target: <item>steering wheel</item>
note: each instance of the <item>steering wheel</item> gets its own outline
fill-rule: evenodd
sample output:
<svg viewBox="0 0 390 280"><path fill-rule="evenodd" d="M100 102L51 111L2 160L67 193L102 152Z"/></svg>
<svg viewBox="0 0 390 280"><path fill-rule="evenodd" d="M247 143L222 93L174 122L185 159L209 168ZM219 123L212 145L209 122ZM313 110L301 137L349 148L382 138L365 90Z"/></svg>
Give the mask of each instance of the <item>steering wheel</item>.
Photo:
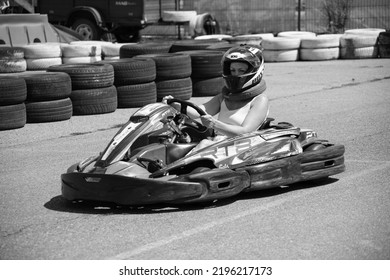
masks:
<svg viewBox="0 0 390 280"><path fill-rule="evenodd" d="M170 98L172 99L167 99L167 104L178 103L181 105L181 113L187 115L187 106L189 106L196 110L199 114L201 116L206 115L206 112L198 106L191 102L174 98Z"/></svg>
<svg viewBox="0 0 390 280"><path fill-rule="evenodd" d="M190 118L187 113L187 108L188 106L192 108L201 116L208 114L202 109L198 106L191 102L174 98L167 100L167 104L178 103L181 105L180 113L185 115L188 118L186 119L191 121L191 123L186 122L186 125L194 127L196 129L203 131L207 129L208 128L201 123Z"/></svg>
<svg viewBox="0 0 390 280"><path fill-rule="evenodd" d="M167 104L178 103L181 105L180 113L185 116L185 119L183 123L187 128L188 129L194 131L190 134L196 138L200 141L199 139L203 139L208 137L209 136L215 136L215 134L214 130L209 128L205 126L201 123L193 119L188 116L187 111L188 106L192 108L201 116L208 114L202 109L198 106L191 102L174 98L167 100ZM180 124L179 129L183 128Z"/></svg>

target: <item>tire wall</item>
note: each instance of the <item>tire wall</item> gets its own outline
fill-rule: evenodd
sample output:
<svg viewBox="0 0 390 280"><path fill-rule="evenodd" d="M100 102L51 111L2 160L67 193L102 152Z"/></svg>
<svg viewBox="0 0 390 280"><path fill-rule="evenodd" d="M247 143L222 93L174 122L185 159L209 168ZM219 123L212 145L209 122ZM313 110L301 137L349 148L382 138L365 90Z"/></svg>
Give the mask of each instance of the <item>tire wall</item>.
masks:
<svg viewBox="0 0 390 280"><path fill-rule="evenodd" d="M70 98L71 92L71 79L68 74L59 72L57 73L50 73L44 72L42 73L26 74L21 76L25 80L27 87L27 98L25 103L26 107L27 123L36 123L60 121L71 119L73 108Z"/></svg>
<svg viewBox="0 0 390 280"><path fill-rule="evenodd" d="M117 108L117 93L114 84L114 70L113 65L101 63L78 63L74 64L67 64L57 65L49 67L47 71L52 72L65 72L71 77L71 88L72 88L70 96L73 106L73 115L85 115L102 114L114 112Z"/></svg>
<svg viewBox="0 0 390 280"><path fill-rule="evenodd" d="M24 51L26 61L27 71L40 71L45 70L52 65L62 64L62 58L61 43L35 43L27 45L21 47Z"/></svg>
<svg viewBox="0 0 390 280"><path fill-rule="evenodd" d="M0 130L7 130L19 128L24 127L26 123L26 110L25 101L27 97L27 89L25 81L23 78L15 77L0 77Z"/></svg>
<svg viewBox="0 0 390 280"><path fill-rule="evenodd" d="M157 93L155 81L156 77L156 65L153 59L146 57L134 57L130 58L126 58L109 60L105 60L104 62L113 66L115 79L114 80L114 84L117 90L118 108L134 108L143 106L157 101Z"/></svg>
<svg viewBox="0 0 390 280"><path fill-rule="evenodd" d="M68 120L72 115L100 114L113 112L118 108L130 108L139 107L161 100L166 94L183 99L217 95L224 85L220 61L225 51L234 46L236 41L248 40L247 36L234 40L231 35L218 38L199 39L160 44L152 43L137 43L119 44L95 41L84 41L68 43L37 43L20 47L0 46L0 130L22 128L26 123ZM313 61L339 59L390 58L390 33L383 29L366 28L346 30L344 34L334 34L318 35L308 32L287 31L276 34L252 34L260 45L266 62Z"/></svg>
<svg viewBox="0 0 390 280"><path fill-rule="evenodd" d="M156 78L155 82L156 86L156 95L157 101L161 101L163 97L171 95L175 98L186 100L190 99L192 96L192 82L190 78L192 72L191 63L191 59L188 54L180 53L168 53L164 54L154 54L135 56L139 58L149 58L154 60L156 67Z"/></svg>
<svg viewBox="0 0 390 280"><path fill-rule="evenodd" d="M192 70L191 78L193 90L193 96L196 97L214 96L222 92L222 89L224 85L224 81L222 77L222 71L221 60L223 56L224 52L219 50L204 50L200 50L184 51L180 53L189 54L191 58Z"/></svg>

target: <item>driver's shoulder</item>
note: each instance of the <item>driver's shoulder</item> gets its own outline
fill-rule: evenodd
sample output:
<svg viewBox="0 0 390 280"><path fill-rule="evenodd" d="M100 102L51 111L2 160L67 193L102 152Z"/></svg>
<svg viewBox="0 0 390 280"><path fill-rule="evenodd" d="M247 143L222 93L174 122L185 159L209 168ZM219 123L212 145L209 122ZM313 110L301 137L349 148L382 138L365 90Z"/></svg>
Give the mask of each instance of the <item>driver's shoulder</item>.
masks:
<svg viewBox="0 0 390 280"><path fill-rule="evenodd" d="M253 98L251 102L252 106L260 104L268 103L269 101L268 96L264 93L262 94L261 94Z"/></svg>

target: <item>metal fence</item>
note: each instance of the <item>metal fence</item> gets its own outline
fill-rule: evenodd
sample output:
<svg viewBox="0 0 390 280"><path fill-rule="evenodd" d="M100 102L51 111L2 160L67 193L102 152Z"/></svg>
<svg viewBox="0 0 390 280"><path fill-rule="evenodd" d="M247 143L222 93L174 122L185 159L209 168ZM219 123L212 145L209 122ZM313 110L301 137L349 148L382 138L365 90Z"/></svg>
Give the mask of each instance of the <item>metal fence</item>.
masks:
<svg viewBox="0 0 390 280"><path fill-rule="evenodd" d="M196 10L199 14L207 12L214 16L219 22L222 33L231 34L238 34L261 33L269 32L276 33L281 31L304 30L319 33L331 32L329 21L326 16L324 9L324 1L344 1L342 0L180 0L180 9L185 10ZM349 15L345 27L346 29L355 28L379 28L390 29L390 0L350 0Z"/></svg>
<svg viewBox="0 0 390 280"><path fill-rule="evenodd" d="M252 33L277 32L285 30L295 30L297 26L296 0L274 0L270 1L248 0L243 1L239 0L183 0L183 10L196 10L199 14L207 12L216 18L219 23L222 33L231 34L245 34Z"/></svg>
<svg viewBox="0 0 390 280"><path fill-rule="evenodd" d="M390 29L390 0L385 0L327 0L328 3L339 3L343 2L349 4L346 10L347 18L344 29L363 28L379 28ZM326 14L326 9L324 6L325 0L307 0L303 3L301 28L305 30L312 31L317 33L330 32L334 31L343 32L343 27L339 30L332 28L332 24ZM336 4L336 9L338 8Z"/></svg>

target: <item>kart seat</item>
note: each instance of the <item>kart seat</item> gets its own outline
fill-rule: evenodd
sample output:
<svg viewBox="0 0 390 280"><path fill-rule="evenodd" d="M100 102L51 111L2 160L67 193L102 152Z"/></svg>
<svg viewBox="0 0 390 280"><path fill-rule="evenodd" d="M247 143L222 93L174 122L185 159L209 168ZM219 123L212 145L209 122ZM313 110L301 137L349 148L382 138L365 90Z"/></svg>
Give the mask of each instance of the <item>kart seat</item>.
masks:
<svg viewBox="0 0 390 280"><path fill-rule="evenodd" d="M190 143L170 143L166 145L166 163L169 164L183 157L191 151L198 143L194 142Z"/></svg>
<svg viewBox="0 0 390 280"><path fill-rule="evenodd" d="M271 124L271 122L275 120L274 118L267 117L265 121L263 123L259 128L258 130L260 130L270 128Z"/></svg>
<svg viewBox="0 0 390 280"><path fill-rule="evenodd" d="M284 129L295 127L290 123L286 122L279 122L276 124L272 124L270 123L276 119L268 117L264 122L259 128L258 130L269 129L269 128Z"/></svg>

